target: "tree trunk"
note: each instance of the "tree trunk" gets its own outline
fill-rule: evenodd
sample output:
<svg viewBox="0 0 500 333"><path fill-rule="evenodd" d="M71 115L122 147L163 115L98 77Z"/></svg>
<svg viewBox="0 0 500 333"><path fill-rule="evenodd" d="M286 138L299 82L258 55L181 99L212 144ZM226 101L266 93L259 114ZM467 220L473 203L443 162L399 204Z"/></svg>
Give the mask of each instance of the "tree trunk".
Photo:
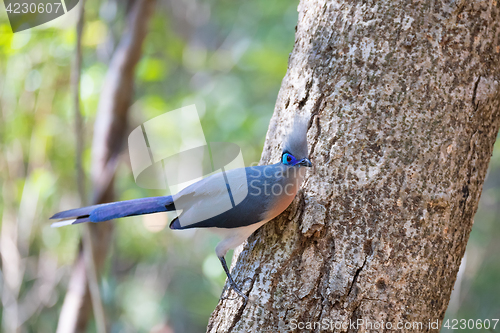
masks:
<svg viewBox="0 0 500 333"><path fill-rule="evenodd" d="M314 117L308 133L310 156L315 167L307 176L302 190L287 211L252 235L240 253L235 253L234 277L251 299L245 307L240 299L221 301L213 313L208 326L207 332L232 332L321 331L382 331L390 326L399 331L410 330L396 325L413 325L411 331L439 331L470 232L499 125L499 95L497 79L500 73L499 6L497 1L324 1L301 1L295 44L268 131L261 162L265 164L278 162L282 137L295 113L312 113Z"/></svg>

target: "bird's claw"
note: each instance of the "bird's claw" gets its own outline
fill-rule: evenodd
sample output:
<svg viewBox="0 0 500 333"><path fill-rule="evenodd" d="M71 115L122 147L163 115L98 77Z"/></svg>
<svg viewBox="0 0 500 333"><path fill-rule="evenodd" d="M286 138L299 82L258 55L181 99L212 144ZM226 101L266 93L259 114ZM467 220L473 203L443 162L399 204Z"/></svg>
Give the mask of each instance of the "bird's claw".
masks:
<svg viewBox="0 0 500 333"><path fill-rule="evenodd" d="M230 283L228 290L228 294L231 288L241 297L244 299L243 305L246 305L248 301L248 296L247 296L238 288L236 284L234 284ZM221 299L224 300L236 300L236 298L230 298L226 296L222 296Z"/></svg>

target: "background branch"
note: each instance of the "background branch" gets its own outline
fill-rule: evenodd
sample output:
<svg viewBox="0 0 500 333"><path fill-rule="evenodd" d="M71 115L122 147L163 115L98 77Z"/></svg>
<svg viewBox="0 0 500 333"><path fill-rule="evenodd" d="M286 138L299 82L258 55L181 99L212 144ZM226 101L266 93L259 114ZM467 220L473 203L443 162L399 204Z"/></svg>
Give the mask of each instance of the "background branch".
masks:
<svg viewBox="0 0 500 333"><path fill-rule="evenodd" d="M113 189L113 179L119 155L123 147L127 129L127 113L132 100L133 90L134 69L141 56L142 44L147 33L147 25L155 2L151 0L136 0L130 12L126 30L111 60L104 83L98 108L97 118L95 122L92 149L92 169L91 173L94 204L108 202L114 200ZM85 273L85 255L81 250L72 272L70 282L61 313L58 328L58 332L79 332L85 329L91 304L99 308L97 277L94 286L91 290L96 295L93 301L90 296L89 290L86 286L88 282ZM112 223L103 223L96 225L88 224L87 229L88 235L84 237L84 245L90 249L87 263L94 267L90 271L97 271L97 276L106 258L112 235ZM102 318L100 314L101 319L96 318L96 322L101 322L99 329L103 329Z"/></svg>

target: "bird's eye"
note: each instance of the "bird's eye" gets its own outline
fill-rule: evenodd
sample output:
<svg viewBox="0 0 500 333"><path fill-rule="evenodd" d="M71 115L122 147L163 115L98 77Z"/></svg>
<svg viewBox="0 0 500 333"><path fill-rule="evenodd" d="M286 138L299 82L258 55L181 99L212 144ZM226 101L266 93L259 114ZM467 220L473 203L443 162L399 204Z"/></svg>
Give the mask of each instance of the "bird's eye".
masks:
<svg viewBox="0 0 500 333"><path fill-rule="evenodd" d="M296 161L293 155L292 155L288 153L284 153L282 159L282 163L286 165L294 165Z"/></svg>

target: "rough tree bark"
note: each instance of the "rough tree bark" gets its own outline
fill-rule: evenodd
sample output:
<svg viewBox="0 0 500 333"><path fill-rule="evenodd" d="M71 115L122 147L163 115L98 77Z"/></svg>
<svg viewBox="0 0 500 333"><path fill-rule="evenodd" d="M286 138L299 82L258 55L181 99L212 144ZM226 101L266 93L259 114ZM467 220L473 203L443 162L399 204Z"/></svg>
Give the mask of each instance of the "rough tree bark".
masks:
<svg viewBox="0 0 500 333"><path fill-rule="evenodd" d="M295 113L312 113L314 117L308 135L311 159L315 167L307 176L302 191L288 210L251 236L241 252L234 255L238 259L233 271L236 280L252 300L245 306L238 300L222 300L213 313L208 326L207 332L260 332L293 331L294 323L324 321L347 323L361 319L372 322L422 322L423 326L411 331L438 331L427 323L443 318L470 232L499 125L500 26L499 3L495 1L322 1L300 1L295 44L268 131L261 162L266 164L279 161L281 137ZM345 327L334 331L370 331L367 326ZM318 326L307 331L322 331Z"/></svg>
<svg viewBox="0 0 500 333"><path fill-rule="evenodd" d="M142 44L147 33L147 26L155 4L155 0L136 0L129 14L127 28L111 60L101 95L97 116L95 123L92 150L92 175L93 203L103 203L113 201L113 178L119 155L122 150L126 136L128 111L133 95L134 71L141 55ZM81 332L85 330L92 307L88 286L83 251L80 250L72 271L67 292L61 312L58 325L58 332ZM112 222L94 225L89 225L88 230L92 244L95 268L99 271L102 267L106 258L112 234Z"/></svg>

